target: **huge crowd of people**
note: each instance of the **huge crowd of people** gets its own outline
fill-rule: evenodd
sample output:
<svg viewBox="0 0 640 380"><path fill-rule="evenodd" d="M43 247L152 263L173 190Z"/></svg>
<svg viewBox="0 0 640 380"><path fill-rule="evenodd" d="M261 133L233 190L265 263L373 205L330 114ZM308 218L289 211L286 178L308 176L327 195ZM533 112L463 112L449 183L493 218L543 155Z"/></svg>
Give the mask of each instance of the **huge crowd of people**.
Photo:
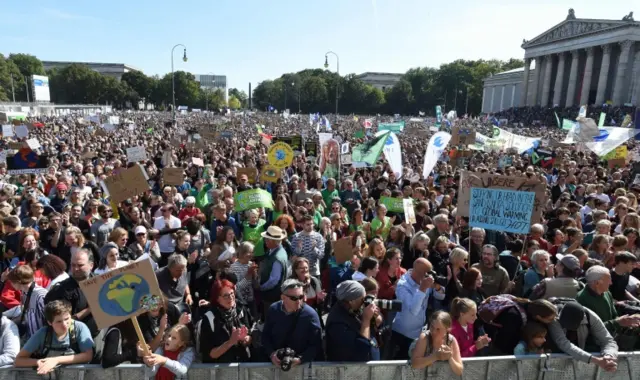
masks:
<svg viewBox="0 0 640 380"><path fill-rule="evenodd" d="M547 147L559 158L558 165L541 167L524 154L477 150L459 167L444 154L429 177L421 177L423 160L433 121L405 117L405 129L397 135L402 147L403 175L394 174L383 154L375 166L358 168L343 164L337 179L324 177L317 158L300 152L274 183L237 169L266 166L267 137L299 136L306 141L317 141L317 124L307 116L249 112L219 114L187 113L171 123L171 114L159 112L121 112L115 130L90 121L77 115L29 118L29 138L39 140L38 153L48 156L48 168L40 174L11 174L7 165L0 165L1 291L0 364L34 368L43 375L64 364L97 363L106 368L125 363L144 363L156 379L183 379L192 363L270 362L284 370L313 361L358 362L405 359L415 369L446 361L456 375L464 371L463 357L559 352L609 371L616 371L618 352L639 347L640 317L640 244L639 187L633 162L613 168L587 150L570 145ZM461 170L537 179L547 186L540 223L532 225L529 234L515 234L469 226L469 218L456 215ZM151 260L163 298L157 307L137 317L145 342L140 342L131 319L99 330L79 283L138 260ZM101 181L136 164L127 162L126 147L145 148L148 158L141 163L148 176L149 190L116 204L105 193ZM334 138L355 146L371 139L384 116L328 116ZM532 128L517 115L532 115L539 111L518 109L509 128L517 134L562 140L565 133L552 122ZM257 187L272 194L273 206L237 212L233 195ZM380 197L413 199L416 223L405 220L405 214L388 211ZM451 120L491 136L491 117ZM162 168L183 168L183 184L165 185ZM351 251L347 257L334 251L347 238ZM216 138L195 138L204 127L216 131ZM504 155L511 156L510 166L497 165ZM630 158L637 148L633 140L627 142ZM12 139L1 142L7 150Z"/></svg>

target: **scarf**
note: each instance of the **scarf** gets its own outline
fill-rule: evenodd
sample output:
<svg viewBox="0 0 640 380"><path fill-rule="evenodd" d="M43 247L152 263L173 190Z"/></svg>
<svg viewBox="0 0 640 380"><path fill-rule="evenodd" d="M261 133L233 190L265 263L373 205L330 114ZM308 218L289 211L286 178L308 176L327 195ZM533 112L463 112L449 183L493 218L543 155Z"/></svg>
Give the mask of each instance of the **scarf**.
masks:
<svg viewBox="0 0 640 380"><path fill-rule="evenodd" d="M236 306L229 309L225 309L217 305L217 310L223 320L224 328L230 337L232 331L234 327L238 328L240 325Z"/></svg>
<svg viewBox="0 0 640 380"><path fill-rule="evenodd" d="M164 366L161 366L157 371L155 379L158 380L174 380L176 375ZM163 355L167 358L175 361L178 357L181 352L179 351L168 351L164 350Z"/></svg>

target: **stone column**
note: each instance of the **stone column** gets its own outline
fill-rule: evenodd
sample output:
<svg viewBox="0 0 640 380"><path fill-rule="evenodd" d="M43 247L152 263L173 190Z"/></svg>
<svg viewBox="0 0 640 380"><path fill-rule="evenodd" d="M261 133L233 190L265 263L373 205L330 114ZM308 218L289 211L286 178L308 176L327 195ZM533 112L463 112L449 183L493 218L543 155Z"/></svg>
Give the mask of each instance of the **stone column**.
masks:
<svg viewBox="0 0 640 380"><path fill-rule="evenodd" d="M602 46L603 55L598 83L596 101L596 105L602 105L605 101L607 82L610 65L612 45L608 44Z"/></svg>
<svg viewBox="0 0 640 380"><path fill-rule="evenodd" d="M483 89L482 104L481 109L483 113L486 113L485 109L486 93L486 85Z"/></svg>
<svg viewBox="0 0 640 380"><path fill-rule="evenodd" d="M492 87L491 95L490 112L491 113L495 112L494 111L494 100L495 90L495 86Z"/></svg>
<svg viewBox="0 0 640 380"><path fill-rule="evenodd" d="M543 81L542 95L541 104L542 107L547 107L549 102L550 89L550 85L552 72L552 55L547 55L549 56L545 56L545 71Z"/></svg>
<svg viewBox="0 0 640 380"><path fill-rule="evenodd" d="M619 58L616 76L615 85L613 93L613 105L622 105L625 101L623 91L625 87L626 82L625 75L627 71L630 52L630 48L634 42L628 40L620 43L621 49L620 58Z"/></svg>
<svg viewBox="0 0 640 380"><path fill-rule="evenodd" d="M505 89L505 85L503 85L501 91L500 103L499 110L497 111L502 111L504 108L504 101Z"/></svg>
<svg viewBox="0 0 640 380"><path fill-rule="evenodd" d="M566 98L565 107L570 107L574 105L577 82L578 68L579 55L579 51L573 49L570 53L572 57L569 76L568 89Z"/></svg>
<svg viewBox="0 0 640 380"><path fill-rule="evenodd" d="M513 108L515 106L514 102L515 96L516 84L512 85L512 92L511 97L510 108Z"/></svg>
<svg viewBox="0 0 640 380"><path fill-rule="evenodd" d="M585 49L587 53L587 57L586 61L585 68L582 85L582 89L580 99L580 105L584 105L588 104L588 100L592 77L593 66L594 56L594 52L593 47L589 47Z"/></svg>
<svg viewBox="0 0 640 380"><path fill-rule="evenodd" d="M542 61L541 57L535 57L535 68L534 77L533 90L530 101L528 101L528 105L534 106L538 105L537 99L538 97L538 88L539 86L542 68Z"/></svg>
<svg viewBox="0 0 640 380"><path fill-rule="evenodd" d="M562 94L564 79L565 55L564 53L558 53L559 59L557 70L554 91L553 106L560 105Z"/></svg>
<svg viewBox="0 0 640 380"><path fill-rule="evenodd" d="M523 81L524 79L522 93L520 101L520 106L527 106L528 104L528 100L527 98L528 96L529 80L531 60L530 58L525 58L524 63L524 72Z"/></svg>

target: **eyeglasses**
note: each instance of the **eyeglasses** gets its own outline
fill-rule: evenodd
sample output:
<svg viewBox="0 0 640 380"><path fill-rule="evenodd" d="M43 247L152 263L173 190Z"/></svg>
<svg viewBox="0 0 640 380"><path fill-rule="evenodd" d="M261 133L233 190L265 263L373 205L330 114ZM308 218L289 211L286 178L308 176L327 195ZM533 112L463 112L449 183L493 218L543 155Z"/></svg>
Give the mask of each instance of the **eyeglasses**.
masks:
<svg viewBox="0 0 640 380"><path fill-rule="evenodd" d="M235 293L233 292L232 292L225 294L221 294L220 296L221 298L229 300L230 299L235 298Z"/></svg>
<svg viewBox="0 0 640 380"><path fill-rule="evenodd" d="M297 302L304 299L304 295L296 296L295 296L284 294L284 295L292 301Z"/></svg>

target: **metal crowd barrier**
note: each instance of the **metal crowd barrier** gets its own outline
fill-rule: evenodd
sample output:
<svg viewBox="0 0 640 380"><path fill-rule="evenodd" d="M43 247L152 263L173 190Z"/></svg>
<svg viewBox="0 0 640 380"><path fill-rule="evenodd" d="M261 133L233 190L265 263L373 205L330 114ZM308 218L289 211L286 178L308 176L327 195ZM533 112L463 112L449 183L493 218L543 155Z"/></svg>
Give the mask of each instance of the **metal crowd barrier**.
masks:
<svg viewBox="0 0 640 380"><path fill-rule="evenodd" d="M284 372L269 363L238 363L214 365L208 364L193 364L188 373L188 380L393 380L451 380L455 379L468 380L575 380L640 380L640 352L636 353L620 353L617 371L612 373L600 370L596 365L574 361L568 356L559 354L522 356L481 357L464 359L464 372L460 377L453 374L450 369L448 363L437 363L433 366L422 370L414 370L404 361L380 361L364 363L337 363L319 362L297 367L288 372ZM109 369L103 369L97 365L79 365L58 368L52 376L38 376L33 369L0 368L0 380L37 380L50 378L60 380L147 380L150 373L141 365L122 365Z"/></svg>

